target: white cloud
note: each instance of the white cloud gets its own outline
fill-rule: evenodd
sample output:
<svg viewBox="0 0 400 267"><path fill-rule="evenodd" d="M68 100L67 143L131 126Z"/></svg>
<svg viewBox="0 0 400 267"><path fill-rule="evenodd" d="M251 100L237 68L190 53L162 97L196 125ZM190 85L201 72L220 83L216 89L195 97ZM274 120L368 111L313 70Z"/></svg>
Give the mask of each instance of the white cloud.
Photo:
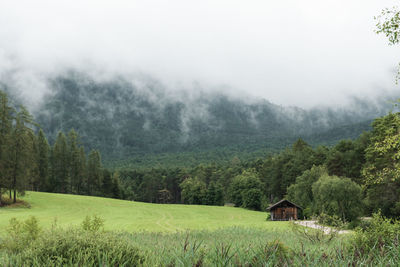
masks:
<svg viewBox="0 0 400 267"><path fill-rule="evenodd" d="M85 1L3 0L0 4L0 74L2 78L12 76L27 95L39 97L43 89L42 77L55 74L66 68L74 68L85 71L127 75L140 72L152 75L173 88L178 84L191 84L196 81L214 88L221 84L231 86L235 92L244 91L255 96L260 96L279 104L307 106L322 104L339 104L349 95L374 95L380 90L395 90L393 69L400 60L399 47L387 47L387 41L374 33L375 22L373 18L382 8L394 6L398 1L386 0L325 0L294 0L274 1L212 0L194 1L184 0L108 1L90 0Z"/></svg>

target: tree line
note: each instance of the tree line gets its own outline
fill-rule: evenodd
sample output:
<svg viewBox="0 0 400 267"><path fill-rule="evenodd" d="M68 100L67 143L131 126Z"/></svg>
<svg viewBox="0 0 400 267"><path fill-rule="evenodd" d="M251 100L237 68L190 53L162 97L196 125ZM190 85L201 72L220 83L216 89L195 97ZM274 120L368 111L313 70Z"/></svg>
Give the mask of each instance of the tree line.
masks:
<svg viewBox="0 0 400 267"><path fill-rule="evenodd" d="M291 200L303 207L303 215L308 216L323 213L337 215L344 220L353 220L357 215L368 214L381 210L384 215L393 217L400 216L400 198L398 193L400 189L400 147L399 143L400 117L398 113L392 113L376 119L373 123L371 131L362 133L356 140L342 140L332 147L320 146L314 148L299 138L293 145L278 153L256 160L239 160L240 154L229 162L216 162L209 164L199 164L194 167L161 167L155 168L110 170L102 166L100 151L93 150L87 155L78 135L73 129L66 134L59 132L53 145L49 145L46 136L23 106L15 107L9 103L7 94L0 92L0 189L2 193L9 192L9 197L16 201L17 192L27 190L101 196L156 203L175 203L209 205L223 205L227 203L255 210L263 210L270 204L284 198Z"/></svg>
<svg viewBox="0 0 400 267"><path fill-rule="evenodd" d="M17 200L17 193L22 193L26 190L49 192L92 195L120 198L121 197L118 173L110 171L102 167L100 151L92 150L87 156L76 132L72 129L66 136L63 132L59 132L54 145L50 146L44 133L35 122L33 118L24 106L15 107L10 102L6 93L0 91L0 196L7 192L15 204ZM0 206L3 203L0 197Z"/></svg>
<svg viewBox="0 0 400 267"><path fill-rule="evenodd" d="M385 216L393 217L400 216L400 151L400 114L391 112L388 115L378 118L372 123L372 131L362 133L356 140L342 140L332 147L320 146L314 148L301 139L297 140L292 146L282 151L258 160L242 161L236 157L228 163L201 164L191 168L154 168L142 170L120 170L124 198L141 201L157 203L175 203L217 205L228 203L247 208L258 210L263 210L271 204L283 198L289 199L303 207L303 215L307 217L320 214L336 215L344 221L351 221L362 215L368 215L381 210Z"/></svg>

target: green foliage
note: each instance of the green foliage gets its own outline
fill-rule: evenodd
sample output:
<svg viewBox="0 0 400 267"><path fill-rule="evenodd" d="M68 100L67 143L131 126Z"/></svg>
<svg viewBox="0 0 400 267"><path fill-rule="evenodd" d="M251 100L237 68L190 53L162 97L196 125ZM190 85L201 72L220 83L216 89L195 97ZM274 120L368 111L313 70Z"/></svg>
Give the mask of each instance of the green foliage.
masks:
<svg viewBox="0 0 400 267"><path fill-rule="evenodd" d="M114 233L95 233L72 229L63 230L59 229L51 231L46 231L37 239L26 245L23 250L6 249L9 256L8 260L11 265L38 266L92 266L96 265L105 266L138 266L143 263L143 258L136 247L130 244L128 240L122 235Z"/></svg>
<svg viewBox="0 0 400 267"><path fill-rule="evenodd" d="M328 226L323 225L319 225L318 228L313 228L301 225L295 222L291 222L291 229L293 234L297 237L297 241L305 240L313 244L321 246L324 244L329 244L336 241L339 233L339 229Z"/></svg>
<svg viewBox="0 0 400 267"><path fill-rule="evenodd" d="M396 208L396 203L400 202L400 179L399 181L400 156L399 152L400 146L398 140L400 136L400 118L399 114L390 113L383 117L376 119L373 124L373 129L371 133L371 140L369 145L366 150L366 162L362 171L366 186L366 201L367 207L370 212L376 212L381 209L385 216L399 216L400 212Z"/></svg>
<svg viewBox="0 0 400 267"><path fill-rule="evenodd" d="M81 134L83 144L90 149L98 149L107 163L107 167L116 168L150 168L155 166L164 167L193 167L201 163L209 164L215 162L228 163L235 155L241 160L254 160L285 148L301 137L313 145L323 144L331 145L344 138L356 138L364 130L368 130L371 118L380 114L365 111L362 116L345 111L333 111L329 109L306 110L298 108L284 108L265 101L259 101L252 103L225 95L201 93L195 99L183 97L179 100L169 97L163 85L157 82L146 84L151 88L147 94L130 82L120 78L104 82L97 81L82 73L70 72L54 78L49 86L52 91L44 100L37 113L37 118L52 143L58 131L66 132L73 128ZM368 105L363 106L368 110Z"/></svg>
<svg viewBox="0 0 400 267"><path fill-rule="evenodd" d="M388 38L389 42L389 44L394 45L399 43L399 39L400 27L399 29L400 21L400 12L397 7L395 7L391 9L387 8L383 10L379 16L378 16L374 18L378 21L376 25L377 29L376 31L378 34L383 33Z"/></svg>
<svg viewBox="0 0 400 267"><path fill-rule="evenodd" d="M205 183L201 181L196 177L197 178L188 178L181 183L180 186L182 190L181 194L183 203L186 204L203 204L205 201L207 191L206 190L206 185Z"/></svg>
<svg viewBox="0 0 400 267"><path fill-rule="evenodd" d="M246 204L252 207L260 209L261 205L261 191L260 193L261 186L261 182L257 175L254 171L248 170L250 171L245 171L241 174L237 176L233 179L229 190L230 194L230 199L237 207L244 206L245 201L247 201ZM249 190L253 190L249 193L248 192Z"/></svg>
<svg viewBox="0 0 400 267"><path fill-rule="evenodd" d="M370 145L366 148L366 164L363 170L363 174L368 185L375 184L379 184L387 182L394 182L400 179L400 145L398 141L400 137L400 115L398 114L389 113L389 114L381 118L376 119L373 124L373 129L371 135Z"/></svg>
<svg viewBox="0 0 400 267"><path fill-rule="evenodd" d="M398 247L399 245L400 222L385 218L384 218L380 212L374 213L372 219L368 221L368 225L363 228L357 228L353 237L351 241L352 249L356 250L359 253L364 254L369 254L372 250L376 250L383 254L390 250L394 247Z"/></svg>
<svg viewBox="0 0 400 267"><path fill-rule="evenodd" d="M0 246L5 248L11 250L19 252L24 250L27 245L31 242L35 240L39 237L42 230L39 226L38 221L35 216L30 216L29 218L22 222L15 218L11 218L8 225L7 230L8 236L3 242Z"/></svg>
<svg viewBox="0 0 400 267"><path fill-rule="evenodd" d="M217 205L221 206L224 205L224 194L222 186L219 182L211 182L208 186L206 194L206 199L205 201L207 205Z"/></svg>
<svg viewBox="0 0 400 267"><path fill-rule="evenodd" d="M70 160L67 141L65 134L63 132L59 132L51 154L52 160L51 159L52 165L51 169L52 171L51 180L52 192L66 193L69 192L69 158Z"/></svg>
<svg viewBox="0 0 400 267"><path fill-rule="evenodd" d="M313 208L314 198L312 190L312 185L322 176L327 175L327 169L323 166L314 166L309 170L304 171L302 175L298 176L295 183L289 186L287 190L287 199L299 205L303 208L303 215L309 218L312 214Z"/></svg>
<svg viewBox="0 0 400 267"><path fill-rule="evenodd" d="M58 227L43 231L39 228L37 219L33 216L21 223L15 218L11 219L8 229L8 236L0 245L1 250L6 251L8 255L7 260L10 265L31 266L60 266L69 265L88 266L92 265L111 266L115 265L122 266L136 266L143 263L143 258L136 247L131 244L122 234L101 232L98 231L104 221L95 215L91 220L88 216L82 224L83 230L70 228L65 230Z"/></svg>
<svg viewBox="0 0 400 267"><path fill-rule="evenodd" d="M49 159L50 147L46 137L45 136L44 132L40 129L38 134L37 141L37 146L38 146L36 158L37 162L38 170L39 182L35 189L37 190L41 189L42 190L48 190L50 185L49 184L49 176L50 172Z"/></svg>
<svg viewBox="0 0 400 267"><path fill-rule="evenodd" d="M325 175L312 185L312 190L314 198L315 209L319 214L324 213L331 215L336 215L340 217L343 222L347 221L351 221L357 218L360 214L362 210L361 187L357 184L348 178L341 178L334 176Z"/></svg>
<svg viewBox="0 0 400 267"><path fill-rule="evenodd" d="M81 225L81 228L86 231L95 232L97 232L104 227L104 220L96 215L94 215L91 217L88 215L87 215Z"/></svg>
<svg viewBox="0 0 400 267"><path fill-rule="evenodd" d="M88 158L87 167L87 171L86 192L90 195L100 195L101 189L101 182L103 178L102 175L102 169L100 152L97 150L92 150L89 154Z"/></svg>
<svg viewBox="0 0 400 267"><path fill-rule="evenodd" d="M267 158L261 168L260 173L265 186L264 188L265 194L269 197L271 202L275 202L283 198L287 194L287 189L291 184L295 183L296 177L300 176L303 172L311 168L316 163L320 161L321 157L325 157L320 154L324 150L320 150L317 155L310 146L302 140L300 139L293 144L292 150L287 149L274 156Z"/></svg>
<svg viewBox="0 0 400 267"><path fill-rule="evenodd" d="M361 171L363 166L365 162L364 154L369 142L369 138L368 134L364 133L355 141L347 140L343 140L339 142L336 146L331 149L326 160L326 164L329 175L334 175L344 177L348 177L360 184L362 183L361 179Z"/></svg>
<svg viewBox="0 0 400 267"><path fill-rule="evenodd" d="M255 210L260 210L261 208L262 191L258 188L252 188L242 192L243 206L245 208Z"/></svg>
<svg viewBox="0 0 400 267"><path fill-rule="evenodd" d="M342 229L344 226L343 222L339 216L335 215L330 215L323 213L321 213L317 218L317 222L322 225L326 225L334 227L340 229Z"/></svg>

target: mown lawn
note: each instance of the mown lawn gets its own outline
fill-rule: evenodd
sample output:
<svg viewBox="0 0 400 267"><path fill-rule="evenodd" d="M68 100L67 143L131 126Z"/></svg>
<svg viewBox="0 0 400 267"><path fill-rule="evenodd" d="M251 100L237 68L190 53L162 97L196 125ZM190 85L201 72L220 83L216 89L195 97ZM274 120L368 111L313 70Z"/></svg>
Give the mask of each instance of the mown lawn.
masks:
<svg viewBox="0 0 400 267"><path fill-rule="evenodd" d="M34 192L27 192L23 199L30 204L32 208L0 208L0 233L3 233L11 218L24 219L34 215L43 227L49 227L56 219L59 226L68 226L79 225L87 215L97 215L105 220L105 230L112 230L132 232L148 231L153 232L163 232L167 233L190 230L213 230L236 226L270 230L275 231L288 229L290 225L286 222L275 222L265 221L266 213L246 210L241 208L209 206L164 204L153 204L96 197Z"/></svg>

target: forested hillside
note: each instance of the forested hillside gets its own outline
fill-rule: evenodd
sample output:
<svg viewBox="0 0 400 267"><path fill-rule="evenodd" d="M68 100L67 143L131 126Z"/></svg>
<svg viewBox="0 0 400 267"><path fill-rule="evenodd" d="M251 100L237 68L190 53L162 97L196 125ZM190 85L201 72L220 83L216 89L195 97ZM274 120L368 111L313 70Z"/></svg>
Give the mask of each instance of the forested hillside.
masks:
<svg viewBox="0 0 400 267"><path fill-rule="evenodd" d="M111 166L150 166L155 163L162 164L166 161L168 166L190 164L191 160L182 163L179 159L184 151L189 159L194 158L192 163L216 161L229 161L236 155L244 159L255 158L255 155L265 156L271 152L279 150L291 144L300 137L304 139L312 145L323 144L331 145L342 139L355 138L363 131L369 130L372 119L385 113L391 106L382 99L374 104L354 99L351 108L343 109L316 108L309 110L293 107L284 107L273 104L265 100L257 100L230 96L226 93L208 93L199 88L196 93L189 94L184 92L172 94L160 82L146 78L139 82L119 78L97 81L81 73L72 72L49 80L48 85L50 90L41 103L32 113L52 144L59 131L67 132L73 128L80 135L83 143L87 148L100 150L105 161ZM12 88L7 89L12 92Z"/></svg>

